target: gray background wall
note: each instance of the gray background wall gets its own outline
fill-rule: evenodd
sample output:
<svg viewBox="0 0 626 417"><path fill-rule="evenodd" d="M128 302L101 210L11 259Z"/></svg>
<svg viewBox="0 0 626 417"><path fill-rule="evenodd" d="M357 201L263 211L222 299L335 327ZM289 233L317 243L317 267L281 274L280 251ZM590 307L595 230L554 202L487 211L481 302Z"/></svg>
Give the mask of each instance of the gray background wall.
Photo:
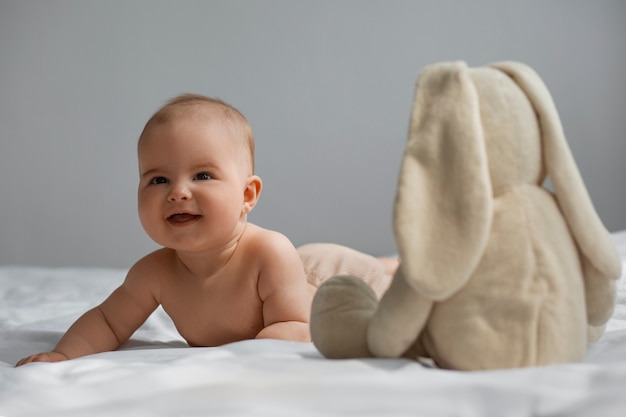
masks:
<svg viewBox="0 0 626 417"><path fill-rule="evenodd" d="M390 227L391 210L398 167L405 139L415 78L422 67L438 61L463 59L473 66L505 59L521 60L536 68L550 88L557 103L571 147L601 217L612 232L626 227L626 198L624 194L626 142L626 2L597 0L511 1L360 1L356 0L176 1L129 0L87 1L0 1L0 264L13 264L129 267L136 259L156 247L143 233L136 214L136 140L147 118L168 98L184 91L218 96L241 109L256 131L258 172L266 187L250 221L284 232L296 245L316 240L342 243L377 255L396 251Z"/></svg>

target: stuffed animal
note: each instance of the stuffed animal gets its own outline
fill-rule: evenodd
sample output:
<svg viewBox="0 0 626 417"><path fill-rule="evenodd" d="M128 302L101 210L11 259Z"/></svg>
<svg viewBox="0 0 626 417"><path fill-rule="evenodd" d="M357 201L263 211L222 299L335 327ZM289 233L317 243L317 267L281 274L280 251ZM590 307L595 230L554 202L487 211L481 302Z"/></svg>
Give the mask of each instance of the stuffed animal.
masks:
<svg viewBox="0 0 626 417"><path fill-rule="evenodd" d="M596 213L567 144L553 100L539 76L528 66L512 61L471 69L463 61L430 65L418 76L408 137L400 171L393 215L394 232L401 264L380 301L364 281L352 276L337 276L326 281L316 292L312 308L311 331L314 344L327 358L384 357L427 358L441 368L468 370L522 367L577 361L583 357L589 342L598 338L613 311L617 279L621 276L621 261L612 240ZM542 186L548 177L554 192Z"/></svg>

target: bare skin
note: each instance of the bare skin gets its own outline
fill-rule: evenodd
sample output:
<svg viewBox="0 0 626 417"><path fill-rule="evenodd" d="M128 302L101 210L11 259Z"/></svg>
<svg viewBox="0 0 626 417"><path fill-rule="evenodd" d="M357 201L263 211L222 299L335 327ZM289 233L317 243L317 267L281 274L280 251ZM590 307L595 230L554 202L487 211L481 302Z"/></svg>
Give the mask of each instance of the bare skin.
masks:
<svg viewBox="0 0 626 417"><path fill-rule="evenodd" d="M190 346L215 346L246 339L268 338L310 342L309 315L315 287L308 283L300 256L289 240L280 233L264 229L248 222L247 215L256 205L262 188L261 179L252 173L250 150L243 145L235 130L208 109L205 113L176 114L174 120L156 124L143 132L138 148L140 178L138 190L139 215L143 228L152 239L163 247L139 260L129 271L125 281L103 303L87 312L73 324L52 351L29 356L19 361L17 366L33 362L56 362L95 353L114 350L127 341L160 304ZM390 276L397 267L398 259L380 258Z"/></svg>
<svg viewBox="0 0 626 417"><path fill-rule="evenodd" d="M198 276L188 269L171 249L161 249L138 261L129 272L125 282L99 306L85 313L68 331L53 352L34 355L19 361L18 366L31 362L64 360L96 352L113 350L126 341L156 308L160 303L172 319L179 332L191 346L214 346L245 339L264 338L310 341L308 325L310 300L310 292L305 280L300 259L288 240L282 235L248 224L242 236L222 255L227 261L209 276ZM275 270L275 262L284 266Z"/></svg>
<svg viewBox="0 0 626 417"><path fill-rule="evenodd" d="M70 328L52 351L29 356L18 362L17 366L32 362L55 362L104 351L115 350L129 338L160 304L169 315L180 333L191 346L214 346L245 339L270 338L309 342L310 338L308 323L312 296L299 255L289 240L280 233L264 229L247 222L247 215L256 204L261 190L261 179L251 173L240 153L241 148L231 136L233 131L218 121L191 118L179 123L173 122L153 128L142 140L139 147L140 184L138 194L140 219L149 236L164 247L139 260L130 270L123 284L101 304L81 316Z"/></svg>

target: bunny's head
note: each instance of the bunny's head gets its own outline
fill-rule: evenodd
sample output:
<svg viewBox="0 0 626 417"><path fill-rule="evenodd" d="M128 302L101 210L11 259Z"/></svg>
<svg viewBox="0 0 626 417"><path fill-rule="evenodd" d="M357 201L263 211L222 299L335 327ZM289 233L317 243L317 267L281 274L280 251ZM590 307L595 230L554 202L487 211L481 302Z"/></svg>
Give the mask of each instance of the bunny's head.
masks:
<svg viewBox="0 0 626 417"><path fill-rule="evenodd" d="M409 136L400 173L394 212L394 230L405 278L412 287L425 296L435 301L447 298L465 284L483 253L491 227L494 197L509 187L525 184L541 186L547 176L552 182L558 204L587 265L584 269L596 271L597 275L619 277L620 262L615 262L615 249L591 202L565 139L560 121L552 98L539 76L528 66L515 62L503 62L470 70L464 62L450 62L432 65L424 70L418 79Z"/></svg>

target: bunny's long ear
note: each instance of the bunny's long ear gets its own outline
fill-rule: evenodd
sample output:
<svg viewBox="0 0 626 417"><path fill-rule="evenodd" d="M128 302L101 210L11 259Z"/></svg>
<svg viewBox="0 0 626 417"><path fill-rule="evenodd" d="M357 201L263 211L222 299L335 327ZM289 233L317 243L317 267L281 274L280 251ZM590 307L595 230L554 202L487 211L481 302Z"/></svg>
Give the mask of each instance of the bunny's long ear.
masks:
<svg viewBox="0 0 626 417"><path fill-rule="evenodd" d="M592 318L595 314L606 317L612 309L612 300L607 300L613 291L612 287L606 285L606 280L618 279L621 274L621 262L617 251L607 231L596 212L567 143L555 104L547 88L539 76L532 68L517 62L501 62L490 65L509 75L527 95L538 115L542 134L542 143L546 168L555 191L557 202L567 222L571 232L583 256L583 266L586 277L588 309L590 309L590 322L602 322L609 317ZM599 280L594 278L604 278Z"/></svg>
<svg viewBox="0 0 626 417"><path fill-rule="evenodd" d="M475 268L484 250L492 220L492 192L477 93L464 62L434 64L423 70L417 82L408 138L400 172L394 209L394 230L404 276L407 282L422 295L434 301L447 298L464 285Z"/></svg>

